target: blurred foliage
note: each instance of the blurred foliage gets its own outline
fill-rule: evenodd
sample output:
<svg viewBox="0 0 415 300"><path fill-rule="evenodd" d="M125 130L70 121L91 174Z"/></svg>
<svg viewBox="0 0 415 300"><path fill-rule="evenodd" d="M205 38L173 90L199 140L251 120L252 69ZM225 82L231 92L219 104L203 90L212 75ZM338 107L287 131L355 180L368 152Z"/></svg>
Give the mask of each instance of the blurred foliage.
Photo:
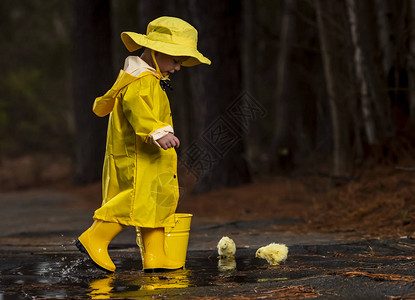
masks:
<svg viewBox="0 0 415 300"><path fill-rule="evenodd" d="M71 21L72 2L55 0L46 1L26 0L17 1L3 0L0 3L0 26L3 30L0 36L0 67L1 71L0 76L0 155L7 156L30 153L56 151L68 153L72 150L71 142L73 130L73 123L71 119L71 51Z"/></svg>

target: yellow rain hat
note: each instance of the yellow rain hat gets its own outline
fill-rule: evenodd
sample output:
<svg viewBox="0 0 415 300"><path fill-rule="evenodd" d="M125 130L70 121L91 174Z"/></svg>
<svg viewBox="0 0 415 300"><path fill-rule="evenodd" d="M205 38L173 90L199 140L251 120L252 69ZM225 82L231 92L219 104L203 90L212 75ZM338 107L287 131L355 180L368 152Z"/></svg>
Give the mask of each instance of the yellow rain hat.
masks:
<svg viewBox="0 0 415 300"><path fill-rule="evenodd" d="M163 16L156 19L149 23L147 29L147 34L145 35L132 32L124 32L120 35L122 40L127 49L131 52L135 51L143 47L151 49L172 56L188 56L189 58L181 64L184 66L194 66L202 63L210 65L211 61L200 53L197 49L198 32L193 26L181 19L174 17Z"/></svg>

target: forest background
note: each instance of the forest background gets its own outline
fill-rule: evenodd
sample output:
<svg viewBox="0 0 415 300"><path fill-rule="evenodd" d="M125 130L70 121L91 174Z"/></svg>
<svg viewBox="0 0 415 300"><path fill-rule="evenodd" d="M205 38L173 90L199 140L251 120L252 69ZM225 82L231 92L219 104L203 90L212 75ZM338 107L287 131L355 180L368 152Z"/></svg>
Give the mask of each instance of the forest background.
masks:
<svg viewBox="0 0 415 300"><path fill-rule="evenodd" d="M184 68L172 77L173 91L168 91L176 132L183 145L178 149L181 186L186 192L201 193L265 181L282 188L273 191L282 195L287 178L301 181L304 191L303 197L318 191L320 196L312 199L316 210L333 210L336 217L350 215L360 220L373 211L393 208L395 221L407 232L415 231L412 174L415 169L414 135L415 115L415 0L251 0L202 1L190 0L154 1L140 0L52 0L48 1L26 0L17 1L3 0L0 4L0 54L0 187L3 191L55 184L69 178L74 186L99 182L105 147L107 119L94 116L91 109L94 98L102 95L110 88L129 53L120 41L120 32L127 31L145 33L148 22L163 15L180 17L195 26L199 33L198 49L212 61L212 65ZM362 215L356 214L357 207L363 207L362 198L368 204ZM273 205L271 200L263 209Z"/></svg>

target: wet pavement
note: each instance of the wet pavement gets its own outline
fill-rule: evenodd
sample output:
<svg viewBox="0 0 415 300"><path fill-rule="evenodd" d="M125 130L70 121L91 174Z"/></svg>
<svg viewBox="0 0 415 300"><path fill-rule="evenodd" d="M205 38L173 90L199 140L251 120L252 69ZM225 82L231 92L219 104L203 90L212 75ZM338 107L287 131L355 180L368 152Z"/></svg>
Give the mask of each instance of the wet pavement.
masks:
<svg viewBox="0 0 415 300"><path fill-rule="evenodd" d="M190 235L189 248L185 270L156 274L146 274L141 271L141 261L138 248L135 244L135 231L131 227L123 232L111 243L110 254L118 268L114 274L108 274L95 268L74 246L74 240L91 222L91 212L68 206L68 195L38 191L37 192L5 194L0 195L0 204L3 208L0 214L0 299L190 299L301 299L306 298L329 299L415 299L415 240L406 238L385 240L380 239L366 240L347 240L345 236L312 233L303 235L275 230L275 225L300 221L296 220L268 219L220 224L198 220L195 215ZM288 259L283 265L271 266L264 260L255 257L256 249L271 242L286 243L289 248ZM224 234L234 239L238 247L235 260L221 260L217 258L216 244Z"/></svg>

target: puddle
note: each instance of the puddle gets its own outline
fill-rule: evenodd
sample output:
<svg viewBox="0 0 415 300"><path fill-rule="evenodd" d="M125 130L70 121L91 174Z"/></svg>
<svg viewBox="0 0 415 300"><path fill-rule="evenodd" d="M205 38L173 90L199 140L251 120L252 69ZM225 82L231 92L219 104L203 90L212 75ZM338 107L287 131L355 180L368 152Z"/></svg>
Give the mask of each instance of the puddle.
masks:
<svg viewBox="0 0 415 300"><path fill-rule="evenodd" d="M19 299L65 299L69 298L84 299L151 299L160 298L179 299L208 298L212 299L237 297L269 299L288 298L302 298L341 295L351 298L364 295L368 299L382 296L415 295L415 258L413 254L415 242L405 243L408 249L396 248L403 243L385 245L379 242L329 246L302 246L292 247L286 263L279 266L269 266L265 260L255 258L255 249L238 249L236 259L219 260L215 251L192 251L188 253L186 269L163 273L147 274L142 271L141 259L136 249L114 249L110 252L118 271L113 274L107 274L93 266L85 256L75 251L66 251L51 253L2 253L0 260L0 300Z"/></svg>
<svg viewBox="0 0 415 300"><path fill-rule="evenodd" d="M194 286L191 279L192 277L192 271L187 269L185 270L179 270L158 275L149 274L145 274L141 272L134 274L125 275L121 274L115 274L109 275L101 279L96 280L90 283L90 291L86 294L93 299L112 298L140 298L144 296L157 294L159 289L181 289Z"/></svg>
<svg viewBox="0 0 415 300"><path fill-rule="evenodd" d="M238 284L257 281L254 271L266 267L263 262L251 255L240 259L222 260L217 258L214 252L201 251L193 253L187 258L186 269L163 273L149 274L143 272L140 258L135 256L130 253L122 252L117 253L113 259L117 267L117 272L109 275L93 267L86 257L77 253L69 253L65 255L53 254L38 254L37 258L32 256L27 263L0 272L0 300L7 299L19 299L54 298L59 299L75 297L98 299L123 298L135 298L144 299L159 294L161 290L172 297L176 295L180 298L181 290L194 287L222 286L233 282Z"/></svg>

